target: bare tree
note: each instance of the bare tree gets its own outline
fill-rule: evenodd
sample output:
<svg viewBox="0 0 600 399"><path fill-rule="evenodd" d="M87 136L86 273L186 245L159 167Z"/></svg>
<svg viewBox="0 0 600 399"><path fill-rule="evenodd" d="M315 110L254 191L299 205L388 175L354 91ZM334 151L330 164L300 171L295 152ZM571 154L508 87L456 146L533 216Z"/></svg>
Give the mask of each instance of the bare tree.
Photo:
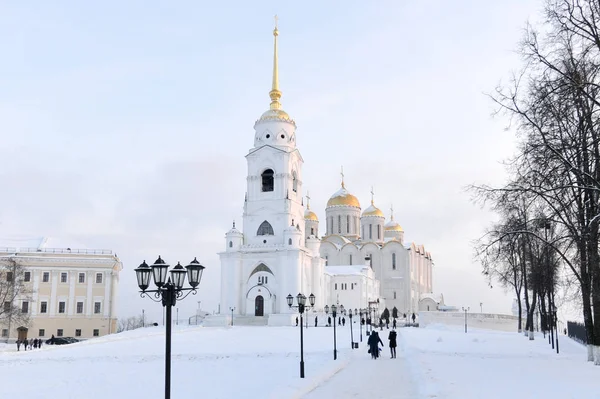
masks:
<svg viewBox="0 0 600 399"><path fill-rule="evenodd" d="M143 327L144 319L142 315L137 316L132 316L128 318L118 320L117 332L120 332L132 330Z"/></svg>
<svg viewBox="0 0 600 399"><path fill-rule="evenodd" d="M10 338L10 332L12 327L16 325L25 326L29 325L29 318L30 314L29 309L26 309L18 304L24 300L29 301L32 292L26 283L25 278L27 271L25 267L13 257L0 258L0 324L7 327L9 333L7 339Z"/></svg>

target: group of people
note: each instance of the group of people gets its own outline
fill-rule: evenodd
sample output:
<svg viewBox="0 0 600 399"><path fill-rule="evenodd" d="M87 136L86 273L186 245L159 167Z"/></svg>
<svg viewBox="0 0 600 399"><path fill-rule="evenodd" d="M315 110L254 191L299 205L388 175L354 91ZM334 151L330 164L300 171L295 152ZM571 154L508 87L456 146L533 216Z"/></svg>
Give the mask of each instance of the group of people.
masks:
<svg viewBox="0 0 600 399"><path fill-rule="evenodd" d="M377 331L375 330L371 332L371 333L367 342L369 348L368 352L371 356L372 359L376 359L380 356L380 351L379 344L384 347L384 345ZM396 358L397 337L397 333L395 330L391 330L388 336L391 358Z"/></svg>
<svg viewBox="0 0 600 399"><path fill-rule="evenodd" d="M40 339L35 338L37 339L30 339L18 340L16 341L17 349L19 352L22 345L25 351L29 348L30 350L40 348L42 347L43 341L40 337Z"/></svg>
<svg viewBox="0 0 600 399"><path fill-rule="evenodd" d="M338 325L345 326L346 320L345 322L345 317L338 317ZM327 320L327 325L329 328L332 324L332 320L330 316L329 316ZM317 327L318 325L318 318L316 315L314 321L314 326ZM297 327L299 324L299 320L297 316L295 320Z"/></svg>

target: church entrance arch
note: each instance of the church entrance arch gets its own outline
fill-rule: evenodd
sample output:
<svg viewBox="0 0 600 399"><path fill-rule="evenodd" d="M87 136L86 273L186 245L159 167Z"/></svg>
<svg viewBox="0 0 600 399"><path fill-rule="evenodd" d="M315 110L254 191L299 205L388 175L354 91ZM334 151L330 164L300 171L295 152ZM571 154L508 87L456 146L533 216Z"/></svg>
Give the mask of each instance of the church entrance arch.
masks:
<svg viewBox="0 0 600 399"><path fill-rule="evenodd" d="M255 316L264 316L264 299L262 295L258 295L255 299Z"/></svg>

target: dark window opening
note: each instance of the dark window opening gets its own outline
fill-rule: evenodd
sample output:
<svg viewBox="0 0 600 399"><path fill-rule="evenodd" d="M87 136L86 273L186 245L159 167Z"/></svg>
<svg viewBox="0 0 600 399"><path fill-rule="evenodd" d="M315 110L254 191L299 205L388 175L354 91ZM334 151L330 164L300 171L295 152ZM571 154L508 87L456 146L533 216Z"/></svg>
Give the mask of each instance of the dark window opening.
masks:
<svg viewBox="0 0 600 399"><path fill-rule="evenodd" d="M296 192L297 192L297 188L298 184L297 175L295 171L292 173L293 185L293 191ZM282 137L283 139L283 136Z"/></svg>
<svg viewBox="0 0 600 399"><path fill-rule="evenodd" d="M274 173L272 169L268 169L263 172L261 176L262 178L262 191L265 192L270 192L274 191Z"/></svg>
<svg viewBox="0 0 600 399"><path fill-rule="evenodd" d="M263 221L259 227L257 233L257 235L274 235L274 231L272 227L267 221Z"/></svg>

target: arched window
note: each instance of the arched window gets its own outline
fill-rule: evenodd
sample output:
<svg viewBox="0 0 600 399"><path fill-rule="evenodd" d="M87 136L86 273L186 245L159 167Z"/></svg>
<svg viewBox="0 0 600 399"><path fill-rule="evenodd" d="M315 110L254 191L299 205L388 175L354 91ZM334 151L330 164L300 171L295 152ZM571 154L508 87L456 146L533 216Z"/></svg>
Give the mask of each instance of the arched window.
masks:
<svg viewBox="0 0 600 399"><path fill-rule="evenodd" d="M259 227L257 233L257 235L274 235L274 231L272 227L267 221L263 221Z"/></svg>
<svg viewBox="0 0 600 399"><path fill-rule="evenodd" d="M395 300L397 297L396 291L394 291L393 295Z"/></svg>
<svg viewBox="0 0 600 399"><path fill-rule="evenodd" d="M338 215L338 233L341 233L341 215Z"/></svg>
<svg viewBox="0 0 600 399"><path fill-rule="evenodd" d="M268 282L268 276L264 276L264 283L267 284Z"/></svg>
<svg viewBox="0 0 600 399"><path fill-rule="evenodd" d="M337 290L337 283L335 283L335 290Z"/></svg>
<svg viewBox="0 0 600 399"><path fill-rule="evenodd" d="M262 178L262 191L265 192L270 192L274 191L274 173L272 169L268 169L263 172L261 176Z"/></svg>
<svg viewBox="0 0 600 399"><path fill-rule="evenodd" d="M325 261L326 259L325 266L329 265L328 264L328 256L325 256Z"/></svg>
<svg viewBox="0 0 600 399"><path fill-rule="evenodd" d="M347 229L347 233L350 233L350 217L348 214L346 220L347 226L346 224Z"/></svg>
<svg viewBox="0 0 600 399"><path fill-rule="evenodd" d="M379 240L381 237L380 238L381 234L381 225L378 224L377 227L377 239Z"/></svg>
<svg viewBox="0 0 600 399"><path fill-rule="evenodd" d="M298 183L297 179L297 175L295 171L292 172L293 188L293 191L296 192L297 192L297 187Z"/></svg>
<svg viewBox="0 0 600 399"><path fill-rule="evenodd" d="M369 224L369 239L372 239L372 224Z"/></svg>
<svg viewBox="0 0 600 399"><path fill-rule="evenodd" d="M288 245L292 245L292 240L293 239L289 238L288 243Z"/></svg>
<svg viewBox="0 0 600 399"><path fill-rule="evenodd" d="M392 253L392 269L395 270L396 270L396 254L394 253Z"/></svg>
<svg viewBox="0 0 600 399"><path fill-rule="evenodd" d="M229 246L231 249L232 245L232 241L229 241Z"/></svg>
<svg viewBox="0 0 600 399"><path fill-rule="evenodd" d="M311 227L311 235L314 235L314 227Z"/></svg>
<svg viewBox="0 0 600 399"><path fill-rule="evenodd" d="M353 261L352 254L350 254L349 257L349 265L350 265L354 264L351 262Z"/></svg>

